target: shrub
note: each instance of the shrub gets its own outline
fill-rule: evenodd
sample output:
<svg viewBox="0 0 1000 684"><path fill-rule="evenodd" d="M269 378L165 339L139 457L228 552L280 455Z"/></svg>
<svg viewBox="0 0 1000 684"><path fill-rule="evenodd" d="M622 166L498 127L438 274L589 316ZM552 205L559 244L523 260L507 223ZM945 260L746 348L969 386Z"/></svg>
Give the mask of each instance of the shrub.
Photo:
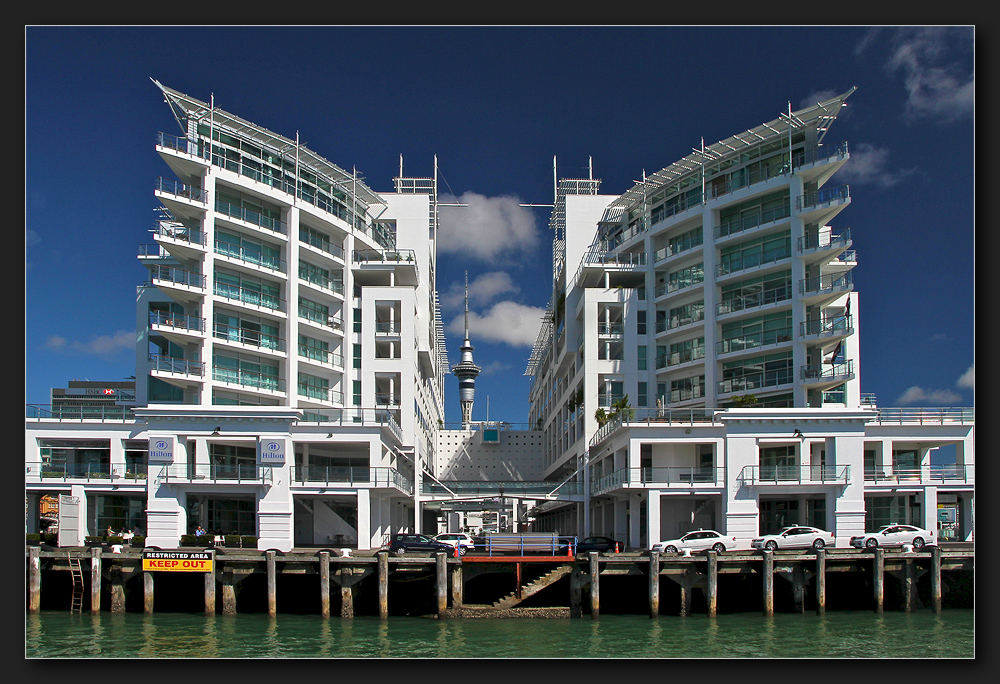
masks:
<svg viewBox="0 0 1000 684"><path fill-rule="evenodd" d="M111 535L106 537L107 543L112 544L123 544L124 542L123 538L118 535Z"/></svg>
<svg viewBox="0 0 1000 684"><path fill-rule="evenodd" d="M238 548L241 544L241 535L224 535L224 544L228 547Z"/></svg>
<svg viewBox="0 0 1000 684"><path fill-rule="evenodd" d="M56 544L58 536L56 533L42 533L41 538L43 542L50 544Z"/></svg>
<svg viewBox="0 0 1000 684"><path fill-rule="evenodd" d="M145 538L146 537L142 536L134 535L131 541L131 545L137 547L144 546L145 542Z"/></svg>
<svg viewBox="0 0 1000 684"><path fill-rule="evenodd" d="M41 540L41 535L37 533L26 533L26 543L30 545L38 545Z"/></svg>
<svg viewBox="0 0 1000 684"><path fill-rule="evenodd" d="M194 544L197 546L212 546L214 542L214 535L209 534L205 534L200 536L196 536Z"/></svg>
<svg viewBox="0 0 1000 684"><path fill-rule="evenodd" d="M193 546L197 545L197 536L192 534L186 534L181 536L180 541L180 546Z"/></svg>
<svg viewBox="0 0 1000 684"><path fill-rule="evenodd" d="M90 546L101 545L103 542L103 537L99 536L85 536L84 541L85 541L85 545Z"/></svg>
<svg viewBox="0 0 1000 684"><path fill-rule="evenodd" d="M257 536L241 536L241 547L246 548L256 549L258 540Z"/></svg>

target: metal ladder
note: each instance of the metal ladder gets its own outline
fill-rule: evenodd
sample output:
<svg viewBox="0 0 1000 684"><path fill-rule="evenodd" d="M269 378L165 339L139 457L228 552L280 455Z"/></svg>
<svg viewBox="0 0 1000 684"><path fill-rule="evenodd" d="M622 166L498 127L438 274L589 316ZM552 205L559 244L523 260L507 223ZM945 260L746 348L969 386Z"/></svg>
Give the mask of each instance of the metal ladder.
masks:
<svg viewBox="0 0 1000 684"><path fill-rule="evenodd" d="M84 579L80 559L74 558L67 552L73 585L70 613L82 613L83 603L85 591Z"/></svg>

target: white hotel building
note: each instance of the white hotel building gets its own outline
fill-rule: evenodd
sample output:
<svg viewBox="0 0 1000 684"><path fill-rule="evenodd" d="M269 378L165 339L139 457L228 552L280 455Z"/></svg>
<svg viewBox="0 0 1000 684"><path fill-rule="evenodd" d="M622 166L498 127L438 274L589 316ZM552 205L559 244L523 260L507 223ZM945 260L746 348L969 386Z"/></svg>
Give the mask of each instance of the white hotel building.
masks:
<svg viewBox="0 0 1000 684"><path fill-rule="evenodd" d="M153 188L162 214L140 256L151 276L137 291L136 405L96 412L28 406L25 447L28 532L37 531L40 496L67 495L80 522L59 532L70 543L112 527L141 525L151 546L172 547L198 524L216 533L257 536L260 549L323 546L378 547L393 530L436 532L461 519L443 514L455 500L477 495L510 508L513 526L571 534L608 534L639 548L698 527L715 528L748 543L753 536L795 522L826 527L846 546L851 534L889 522L912 522L954 539L971 539L974 522L974 417L972 409L884 409L860 393L858 298L850 276L856 262L849 229L835 224L852 198L832 177L849 158L848 145L823 142L848 93L698 150L619 195L600 195L596 179L560 180L550 224L553 230L553 297L529 361L531 429L475 425L443 431L446 354L435 286L438 207L436 178L394 178L394 193L377 192L305 146L157 83L181 127L178 135L159 134L155 148L172 174ZM942 448L955 454L955 466L932 463L932 453Z"/></svg>

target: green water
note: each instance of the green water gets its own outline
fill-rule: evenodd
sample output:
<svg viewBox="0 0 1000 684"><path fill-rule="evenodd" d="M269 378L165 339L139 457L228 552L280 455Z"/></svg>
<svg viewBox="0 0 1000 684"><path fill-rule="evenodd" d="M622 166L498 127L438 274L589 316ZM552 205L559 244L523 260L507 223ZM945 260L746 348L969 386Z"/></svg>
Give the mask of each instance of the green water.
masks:
<svg viewBox="0 0 1000 684"><path fill-rule="evenodd" d="M952 609L937 615L928 610L911 613L829 612L824 616L812 614L777 614L769 619L758 614L725 614L713 619L705 617L603 615L598 619L446 619L394 617L383 621L376 617L334 618L326 620L316 616L243 614L231 617L173 613L76 615L58 610L25 617L25 654L26 658L620 658L974 658L974 610Z"/></svg>

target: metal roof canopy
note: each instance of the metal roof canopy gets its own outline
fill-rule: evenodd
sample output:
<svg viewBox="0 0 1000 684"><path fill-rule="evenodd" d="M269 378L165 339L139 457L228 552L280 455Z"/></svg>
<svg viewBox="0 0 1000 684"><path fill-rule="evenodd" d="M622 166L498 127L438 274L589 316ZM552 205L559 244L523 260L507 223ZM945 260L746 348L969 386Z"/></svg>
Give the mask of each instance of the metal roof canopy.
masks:
<svg viewBox="0 0 1000 684"><path fill-rule="evenodd" d="M778 118L701 149L696 149L686 157L645 178L615 200L611 204L630 208L644 201L648 190L658 188L687 174L703 164L703 160L714 161L769 138L786 134L790 128L802 128L814 124L819 133L818 142L822 140L847 98L856 90L856 86L838 96L797 111L781 114Z"/></svg>
<svg viewBox="0 0 1000 684"><path fill-rule="evenodd" d="M386 206L386 201L359 178L320 156L301 143L287 138L218 108L163 85L155 79L150 79L161 89L183 132L188 134L181 120L187 118L198 121L211 119L211 124L251 139L280 155L284 155L290 150L297 149L298 164L350 192L367 210L370 205Z"/></svg>

